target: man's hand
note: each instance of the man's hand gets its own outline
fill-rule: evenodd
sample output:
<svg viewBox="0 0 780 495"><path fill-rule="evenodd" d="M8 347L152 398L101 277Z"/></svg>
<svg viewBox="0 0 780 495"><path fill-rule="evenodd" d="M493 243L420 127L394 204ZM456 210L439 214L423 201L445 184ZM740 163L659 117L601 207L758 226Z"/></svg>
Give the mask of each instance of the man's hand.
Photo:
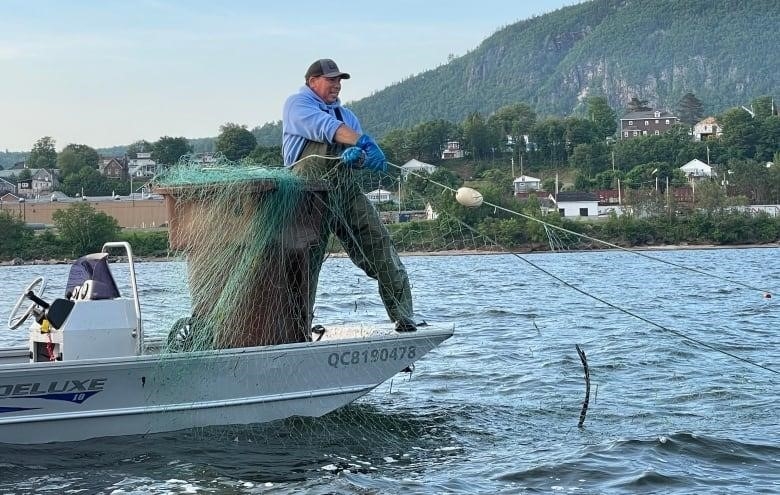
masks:
<svg viewBox="0 0 780 495"><path fill-rule="evenodd" d="M341 161L347 166L351 168L362 168L364 162L366 157L366 153L363 150L356 146L352 146L343 151L340 157Z"/></svg>
<svg viewBox="0 0 780 495"><path fill-rule="evenodd" d="M365 167L373 171L378 171L385 172L387 169L387 164L385 156L378 144L368 134L362 134L357 141L356 147L362 150L366 153L366 158L364 164Z"/></svg>

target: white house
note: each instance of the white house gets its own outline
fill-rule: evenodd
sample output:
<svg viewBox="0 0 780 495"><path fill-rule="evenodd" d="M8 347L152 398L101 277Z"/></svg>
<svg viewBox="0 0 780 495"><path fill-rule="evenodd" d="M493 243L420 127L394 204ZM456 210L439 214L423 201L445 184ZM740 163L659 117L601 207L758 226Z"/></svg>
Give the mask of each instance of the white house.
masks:
<svg viewBox="0 0 780 495"><path fill-rule="evenodd" d="M598 206L598 198L597 194L588 192L559 192L555 201L560 215L564 217L597 217L599 213Z"/></svg>
<svg viewBox="0 0 780 495"><path fill-rule="evenodd" d="M59 184L58 178L55 170L42 169L39 169L32 171L31 180L32 194L42 194L50 192L58 186Z"/></svg>
<svg viewBox="0 0 780 495"><path fill-rule="evenodd" d="M442 160L447 159L462 158L466 155L463 149L461 149L460 141L448 141L445 146L444 150L442 152L441 156Z"/></svg>
<svg viewBox="0 0 780 495"><path fill-rule="evenodd" d="M151 153L147 152L137 153L135 158L130 158L128 161L128 172L130 176L137 177L145 177L154 176L157 169L157 165L155 161L151 159Z"/></svg>
<svg viewBox="0 0 780 495"><path fill-rule="evenodd" d="M388 202L393 200L393 196L391 192L383 189L377 189L366 193L367 199L372 203L381 203Z"/></svg>
<svg viewBox="0 0 780 495"><path fill-rule="evenodd" d="M411 172L417 173L424 172L428 174L432 174L436 171L437 167L431 164L426 163L415 159L412 159L408 161L401 167L402 175L404 178Z"/></svg>
<svg viewBox="0 0 780 495"><path fill-rule="evenodd" d="M426 215L426 220L435 220L438 218L438 214L433 208L430 202L426 203L425 211Z"/></svg>
<svg viewBox="0 0 780 495"><path fill-rule="evenodd" d="M701 141L713 138L719 138L722 133L722 128L714 117L707 117L694 125L692 133L695 141Z"/></svg>
<svg viewBox="0 0 780 495"><path fill-rule="evenodd" d="M716 175L711 166L697 159L693 159L681 167L680 168L689 181L692 182L710 178Z"/></svg>
<svg viewBox="0 0 780 495"><path fill-rule="evenodd" d="M532 191L536 191L541 189L541 179L525 175L521 175L521 176L513 180L514 192L515 194L531 192Z"/></svg>

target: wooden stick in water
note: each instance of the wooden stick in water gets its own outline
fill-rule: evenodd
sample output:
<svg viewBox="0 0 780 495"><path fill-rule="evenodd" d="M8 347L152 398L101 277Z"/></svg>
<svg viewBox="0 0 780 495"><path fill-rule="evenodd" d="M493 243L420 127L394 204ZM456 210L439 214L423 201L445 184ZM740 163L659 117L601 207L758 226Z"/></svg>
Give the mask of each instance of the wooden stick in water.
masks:
<svg viewBox="0 0 780 495"><path fill-rule="evenodd" d="M583 403L582 408L579 419L578 427L582 428L584 423L589 403L590 387L589 370L585 353L578 344L575 344L576 349L579 356L581 360L584 370L586 389L585 397Z"/></svg>

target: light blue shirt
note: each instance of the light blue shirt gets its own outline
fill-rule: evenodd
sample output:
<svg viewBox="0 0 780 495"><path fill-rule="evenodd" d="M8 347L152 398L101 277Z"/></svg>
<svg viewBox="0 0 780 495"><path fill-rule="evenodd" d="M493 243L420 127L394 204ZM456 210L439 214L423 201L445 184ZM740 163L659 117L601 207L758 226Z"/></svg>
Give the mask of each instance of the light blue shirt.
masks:
<svg viewBox="0 0 780 495"><path fill-rule="evenodd" d="M339 107L343 119L343 123L361 135L362 131L359 121L352 111L342 106L340 100L328 105L307 86L303 86L298 92L288 97L283 107L282 142L284 161L285 166L290 166L297 160L307 141L313 141L332 144L337 130L342 123L336 116L334 109Z"/></svg>

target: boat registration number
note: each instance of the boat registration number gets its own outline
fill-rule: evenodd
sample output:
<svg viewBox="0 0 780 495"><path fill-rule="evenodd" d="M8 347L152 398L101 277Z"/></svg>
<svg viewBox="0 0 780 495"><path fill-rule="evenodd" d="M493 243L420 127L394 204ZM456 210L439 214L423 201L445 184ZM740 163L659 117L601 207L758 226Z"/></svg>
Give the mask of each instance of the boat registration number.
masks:
<svg viewBox="0 0 780 495"><path fill-rule="evenodd" d="M395 361L405 359L414 359L416 355L416 346L398 346L385 348L360 351L354 351L334 352L328 355L328 364L334 368L350 366L369 363Z"/></svg>

